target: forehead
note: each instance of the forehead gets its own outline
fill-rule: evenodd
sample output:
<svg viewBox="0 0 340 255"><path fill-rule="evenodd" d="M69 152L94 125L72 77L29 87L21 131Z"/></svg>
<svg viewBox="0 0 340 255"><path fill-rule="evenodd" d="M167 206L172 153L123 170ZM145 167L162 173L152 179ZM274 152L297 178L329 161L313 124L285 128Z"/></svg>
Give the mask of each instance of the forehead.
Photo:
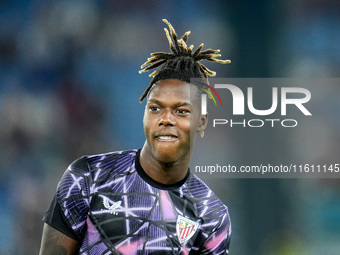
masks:
<svg viewBox="0 0 340 255"><path fill-rule="evenodd" d="M192 101L196 99L198 94L198 88L194 85L178 80L172 79L168 79L166 80L162 80L156 83L149 92L148 99L157 97L158 98L166 98L173 99L175 98L179 100L192 102Z"/></svg>

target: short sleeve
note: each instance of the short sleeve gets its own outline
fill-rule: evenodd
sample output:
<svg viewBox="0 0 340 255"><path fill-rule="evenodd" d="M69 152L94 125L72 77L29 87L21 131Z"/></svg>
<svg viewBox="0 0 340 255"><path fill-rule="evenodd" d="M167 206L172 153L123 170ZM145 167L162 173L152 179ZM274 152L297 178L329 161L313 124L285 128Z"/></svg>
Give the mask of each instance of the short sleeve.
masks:
<svg viewBox="0 0 340 255"><path fill-rule="evenodd" d="M204 243L202 249L203 247L201 254L229 254L229 248L231 237L231 224L230 217L228 211L228 210L224 205L224 208L226 211L221 218L218 225L216 227L212 232Z"/></svg>
<svg viewBox="0 0 340 255"><path fill-rule="evenodd" d="M86 158L82 157L71 164L63 175L58 185L54 200L53 200L49 209L45 215L43 221L64 233L73 238L76 236L77 239L82 238L85 227L86 220L88 215L90 200L89 202L90 192L90 173L88 164ZM66 230L68 226L69 230Z"/></svg>

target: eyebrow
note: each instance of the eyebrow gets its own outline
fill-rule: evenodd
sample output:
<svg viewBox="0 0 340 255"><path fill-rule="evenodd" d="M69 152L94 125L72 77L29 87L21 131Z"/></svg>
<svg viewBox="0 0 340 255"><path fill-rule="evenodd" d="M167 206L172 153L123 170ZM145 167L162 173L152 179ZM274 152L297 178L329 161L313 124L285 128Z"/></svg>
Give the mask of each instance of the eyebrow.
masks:
<svg viewBox="0 0 340 255"><path fill-rule="evenodd" d="M187 102L179 102L173 105L176 107L185 106L189 106L189 107L193 108L193 105L191 103ZM150 103L155 103L159 105L165 105L162 102L156 99L151 98L150 100L149 98L147 103L152 102Z"/></svg>

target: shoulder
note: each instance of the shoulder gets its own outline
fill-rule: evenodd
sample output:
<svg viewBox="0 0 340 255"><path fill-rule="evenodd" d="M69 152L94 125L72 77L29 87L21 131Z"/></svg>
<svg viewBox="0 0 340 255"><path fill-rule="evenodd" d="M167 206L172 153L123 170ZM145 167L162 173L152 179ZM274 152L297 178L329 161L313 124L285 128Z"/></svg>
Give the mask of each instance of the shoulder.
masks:
<svg viewBox="0 0 340 255"><path fill-rule="evenodd" d="M134 149L133 150L115 151L106 153L82 156L71 163L67 170L75 173L84 174L89 173L92 175L99 171L116 170L114 171L125 170L127 169L125 168L135 161L136 154L138 150Z"/></svg>
<svg viewBox="0 0 340 255"><path fill-rule="evenodd" d="M229 218L228 208L212 190L208 186L205 182L195 175L196 174L191 173L187 181L189 195L194 199L197 208L201 215L205 218L214 218L216 219Z"/></svg>
<svg viewBox="0 0 340 255"><path fill-rule="evenodd" d="M83 156L77 159L71 163L65 172L59 183L58 188L58 192L65 191L63 192L69 193L70 188L74 189L76 188L87 191L84 193L89 194L90 190L90 185L94 183L99 184L103 182L107 181L108 178L114 178L114 176L118 174L122 175L123 173L130 172L134 172L134 164L137 150L128 150L124 151L118 151L101 154L89 155Z"/></svg>
<svg viewBox="0 0 340 255"><path fill-rule="evenodd" d="M119 162L123 164L125 162L134 161L138 150L137 149L133 149L131 150L127 150L110 152L101 154L83 156L82 158L86 160L90 167L94 166L96 167L100 167L104 169L106 169L112 167L112 165L116 164Z"/></svg>
<svg viewBox="0 0 340 255"><path fill-rule="evenodd" d="M211 200L217 201L221 201L207 184L201 179L196 175L192 173L190 173L190 175L186 183L191 194L195 197L203 199L204 198L211 198Z"/></svg>

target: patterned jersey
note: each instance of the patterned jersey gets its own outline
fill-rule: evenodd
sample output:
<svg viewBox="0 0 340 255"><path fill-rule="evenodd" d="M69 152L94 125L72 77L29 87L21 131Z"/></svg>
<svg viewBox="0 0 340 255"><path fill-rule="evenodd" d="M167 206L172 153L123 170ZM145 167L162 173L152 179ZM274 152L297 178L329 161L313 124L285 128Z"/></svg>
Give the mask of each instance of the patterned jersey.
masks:
<svg viewBox="0 0 340 255"><path fill-rule="evenodd" d="M71 164L64 174L58 186L55 198L44 218L46 223L66 234L73 238L78 239L81 244L79 254L205 254L228 254L231 231L231 224L227 208L206 185L196 176L188 171L186 178L176 184L166 185L154 181L143 170L139 162L140 150L130 150L82 157Z"/></svg>

